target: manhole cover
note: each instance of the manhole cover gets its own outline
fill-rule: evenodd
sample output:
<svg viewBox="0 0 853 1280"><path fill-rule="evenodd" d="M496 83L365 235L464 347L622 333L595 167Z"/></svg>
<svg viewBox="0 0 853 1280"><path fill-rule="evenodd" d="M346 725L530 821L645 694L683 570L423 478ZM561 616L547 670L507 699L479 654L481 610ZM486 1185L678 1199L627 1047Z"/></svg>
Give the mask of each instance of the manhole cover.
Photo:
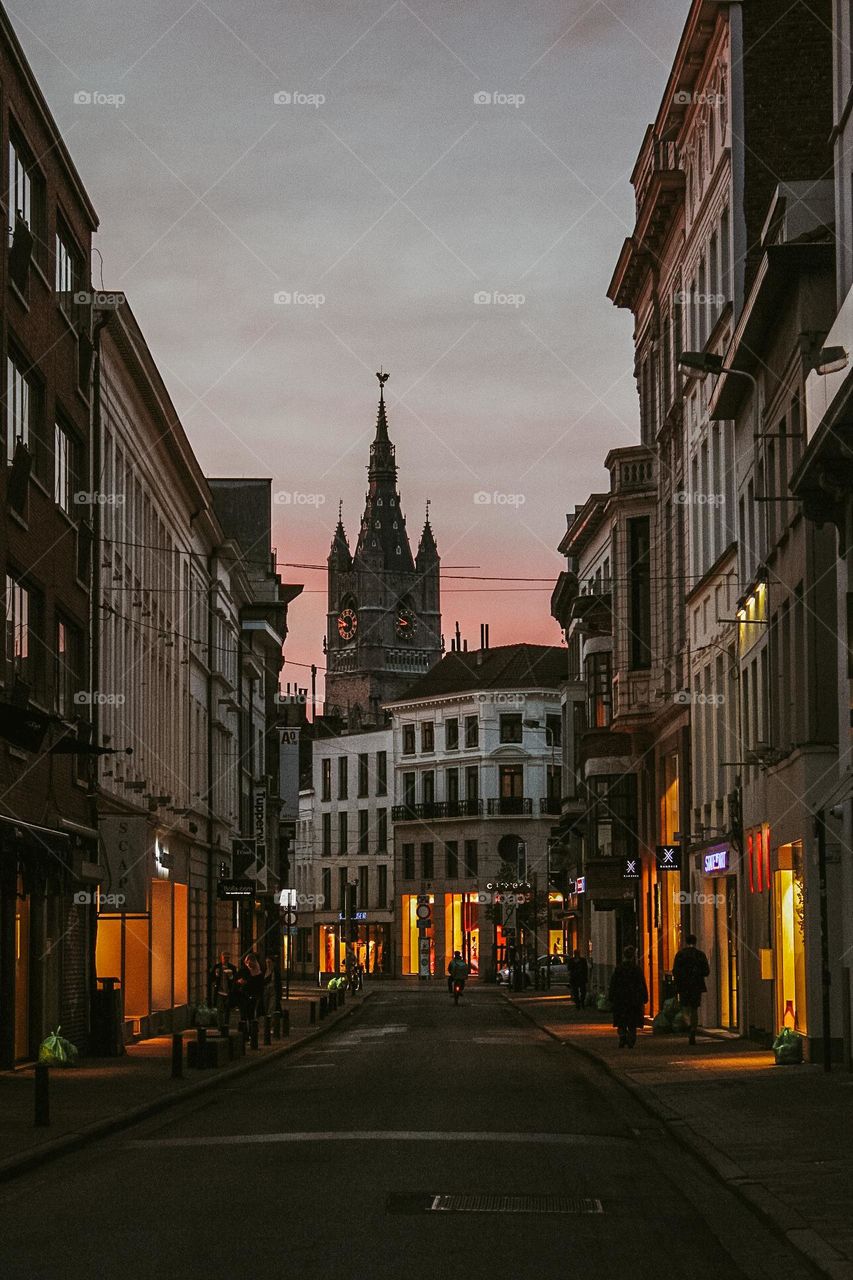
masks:
<svg viewBox="0 0 853 1280"><path fill-rule="evenodd" d="M433 1195L425 1193L392 1194L387 1201L387 1211L397 1213L421 1213L425 1212L527 1214L599 1215L604 1213L602 1202L597 1198L570 1197L555 1195L455 1194Z"/></svg>

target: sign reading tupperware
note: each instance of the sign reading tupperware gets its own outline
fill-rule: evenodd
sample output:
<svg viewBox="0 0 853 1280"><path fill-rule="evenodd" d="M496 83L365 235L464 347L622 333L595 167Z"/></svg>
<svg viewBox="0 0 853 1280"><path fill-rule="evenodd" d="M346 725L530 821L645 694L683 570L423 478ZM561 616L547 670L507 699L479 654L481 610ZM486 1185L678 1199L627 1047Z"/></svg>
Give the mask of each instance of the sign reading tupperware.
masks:
<svg viewBox="0 0 853 1280"><path fill-rule="evenodd" d="M656 845L656 862L657 870L665 872L681 870L681 846L677 844Z"/></svg>
<svg viewBox="0 0 853 1280"><path fill-rule="evenodd" d="M702 869L705 875L717 875L727 873L730 869L731 852L729 844L720 844L712 847L705 851L702 857Z"/></svg>

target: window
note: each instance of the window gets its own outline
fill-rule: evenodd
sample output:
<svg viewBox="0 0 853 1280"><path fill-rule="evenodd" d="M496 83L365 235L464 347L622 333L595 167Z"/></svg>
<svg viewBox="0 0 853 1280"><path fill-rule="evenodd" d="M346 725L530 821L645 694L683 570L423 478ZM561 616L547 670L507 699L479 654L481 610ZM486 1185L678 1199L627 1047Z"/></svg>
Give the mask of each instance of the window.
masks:
<svg viewBox="0 0 853 1280"><path fill-rule="evenodd" d="M330 857L332 852L332 816L330 812L326 812L322 814L322 856L326 857Z"/></svg>
<svg viewBox="0 0 853 1280"><path fill-rule="evenodd" d="M412 771L403 774L403 804L409 806L414 806L416 802L416 773Z"/></svg>
<svg viewBox="0 0 853 1280"><path fill-rule="evenodd" d="M434 846L432 842L428 842L421 845L422 877L426 880L431 880L434 876Z"/></svg>
<svg viewBox="0 0 853 1280"><path fill-rule="evenodd" d="M73 315L77 304L75 296L81 287L81 256L76 249L68 232L64 228L57 230L55 237L55 289L61 308L69 315Z"/></svg>
<svg viewBox="0 0 853 1280"><path fill-rule="evenodd" d="M466 748L477 748L479 739L479 724L477 716L467 716L465 719L465 744Z"/></svg>
<svg viewBox="0 0 853 1280"><path fill-rule="evenodd" d="M323 905L328 909L331 905L331 867L324 867L322 870L322 887Z"/></svg>
<svg viewBox="0 0 853 1280"><path fill-rule="evenodd" d="M499 794L502 799L513 799L522 797L524 793L523 788L523 765L502 765L499 769Z"/></svg>
<svg viewBox="0 0 853 1280"><path fill-rule="evenodd" d="M650 522L648 516L629 519L628 524L629 566L629 609L630 665L632 669L648 669L651 664L651 602L650 579Z"/></svg>
<svg viewBox="0 0 853 1280"><path fill-rule="evenodd" d="M338 852L340 856L345 856L348 851L348 815L346 811L340 811L338 817Z"/></svg>
<svg viewBox="0 0 853 1280"><path fill-rule="evenodd" d="M445 721L445 750L457 750L459 746L459 721L456 716Z"/></svg>
<svg viewBox="0 0 853 1280"><path fill-rule="evenodd" d="M359 910L367 910L369 903L369 866L363 865L358 868L358 892L357 905Z"/></svg>
<svg viewBox="0 0 853 1280"><path fill-rule="evenodd" d="M477 801L479 798L479 770L477 766L471 766L466 768L465 772L466 790L466 800L471 801Z"/></svg>
<svg viewBox="0 0 853 1280"><path fill-rule="evenodd" d="M429 753L433 752L435 748L434 737L434 721L424 722L421 726L421 748L423 753Z"/></svg>
<svg viewBox="0 0 853 1280"><path fill-rule="evenodd" d="M423 772L422 777L422 797L424 805L430 805L434 803L435 797L435 775L433 770L428 770Z"/></svg>
<svg viewBox="0 0 853 1280"><path fill-rule="evenodd" d="M369 852L368 842L369 838L369 813L367 809L359 810L358 817L358 853L365 854Z"/></svg>
<svg viewBox="0 0 853 1280"><path fill-rule="evenodd" d="M586 661L587 683L587 722L590 728L605 728L611 723L612 695L611 652L598 652L590 655Z"/></svg>
<svg viewBox="0 0 853 1280"><path fill-rule="evenodd" d="M448 803L453 804L458 803L459 797L459 772L458 768L451 768L446 770L445 775L445 797Z"/></svg>
<svg viewBox="0 0 853 1280"><path fill-rule="evenodd" d="M358 797L366 797L369 792L369 781L368 783L369 771L368 766L369 758L367 754L359 754L358 759Z"/></svg>
<svg viewBox="0 0 853 1280"><path fill-rule="evenodd" d="M43 450L41 446L41 412L42 402L40 385L23 359L16 354L10 352L7 356L6 412L7 462L12 463L17 442L21 441L29 450L33 458L33 466L37 474L42 475L44 468Z"/></svg>
<svg viewBox="0 0 853 1280"><path fill-rule="evenodd" d="M387 795L387 752L381 751L376 754L376 794L382 796Z"/></svg>
<svg viewBox="0 0 853 1280"><path fill-rule="evenodd" d="M348 872L348 868L344 866L338 868L339 890L339 903L340 911L348 915L351 903L348 899L349 895Z"/></svg>
<svg viewBox="0 0 853 1280"><path fill-rule="evenodd" d="M377 852L386 852L388 843L388 812L385 808L377 810Z"/></svg>
<svg viewBox="0 0 853 1280"><path fill-rule="evenodd" d="M416 750L415 724L403 724L403 740L402 753L405 755L414 755Z"/></svg>
<svg viewBox="0 0 853 1280"><path fill-rule="evenodd" d="M321 801L331 801L331 758L324 758L321 762L321 772L322 776L321 785Z"/></svg>
<svg viewBox="0 0 853 1280"><path fill-rule="evenodd" d="M348 756L344 754L338 757L338 799L346 799L348 794Z"/></svg>
<svg viewBox="0 0 853 1280"><path fill-rule="evenodd" d="M465 875L469 877L476 877L478 873L478 842L475 840L466 840L464 844Z"/></svg>
<svg viewBox="0 0 853 1280"><path fill-rule="evenodd" d="M454 879L458 878L458 842L454 841L448 841L445 846L446 856L446 879Z"/></svg>
<svg viewBox="0 0 853 1280"><path fill-rule="evenodd" d="M546 743L549 749L562 747L562 717L558 714L548 714L546 717Z"/></svg>
<svg viewBox="0 0 853 1280"><path fill-rule="evenodd" d="M402 845L403 877L411 881L415 876L415 847L413 843L408 843Z"/></svg>
<svg viewBox="0 0 853 1280"><path fill-rule="evenodd" d="M43 648L41 636L41 600L37 592L25 586L13 576L6 574L6 682L8 687L18 680L26 684L33 695L38 696L43 690Z"/></svg>
<svg viewBox="0 0 853 1280"><path fill-rule="evenodd" d="M386 909L388 905L388 867L380 864L377 868L377 893L376 897L377 907L381 909Z"/></svg>
<svg viewBox="0 0 853 1280"><path fill-rule="evenodd" d="M13 135L10 139L9 150L9 246L14 243L15 230L18 220L24 223L33 237L32 255L40 267L44 270L47 258L46 217L46 195L44 181L26 145L20 138ZM19 288L26 285L26 277L15 280Z"/></svg>
<svg viewBox="0 0 853 1280"><path fill-rule="evenodd" d="M68 718L76 714L75 694L80 690L82 679L82 635L79 629L60 618L56 626L54 689L54 703L56 715Z"/></svg>
<svg viewBox="0 0 853 1280"><path fill-rule="evenodd" d="M523 734L522 717L520 713L500 714L500 743L522 744Z"/></svg>
<svg viewBox="0 0 853 1280"><path fill-rule="evenodd" d="M55 441L54 456L54 500L68 516L74 514L74 496L77 479L77 443L71 433L60 423L56 423L54 437Z"/></svg>

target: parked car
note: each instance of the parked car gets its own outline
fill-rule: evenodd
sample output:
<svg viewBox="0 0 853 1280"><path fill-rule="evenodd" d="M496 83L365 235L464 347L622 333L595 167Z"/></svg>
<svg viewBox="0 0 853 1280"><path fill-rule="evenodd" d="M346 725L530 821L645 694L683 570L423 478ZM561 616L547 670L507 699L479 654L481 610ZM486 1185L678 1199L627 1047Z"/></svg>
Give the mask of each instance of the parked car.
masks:
<svg viewBox="0 0 853 1280"><path fill-rule="evenodd" d="M566 959L563 955L553 954L549 957L545 955L539 956L536 963L541 972L548 967L550 960L550 975L551 983L568 985L569 979L568 965ZM497 983L509 985L511 981L511 967L504 964L497 973ZM533 972L529 962L523 966L525 987L530 986L533 981Z"/></svg>

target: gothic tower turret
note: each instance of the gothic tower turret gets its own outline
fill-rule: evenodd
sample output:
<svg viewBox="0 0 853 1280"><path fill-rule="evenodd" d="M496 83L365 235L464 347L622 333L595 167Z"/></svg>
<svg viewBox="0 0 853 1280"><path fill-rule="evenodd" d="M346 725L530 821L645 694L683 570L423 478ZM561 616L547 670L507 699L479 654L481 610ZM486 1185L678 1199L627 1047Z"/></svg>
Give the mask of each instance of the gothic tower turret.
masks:
<svg viewBox="0 0 853 1280"><path fill-rule="evenodd" d="M370 449L367 495L355 550L351 555L340 512L328 560L328 593L326 709L347 716L352 726L382 723L382 705L403 695L412 681L427 671L441 657L440 562L428 514L417 555L413 558L398 490L395 448L389 436L383 388L389 374L379 371L380 395L375 434Z"/></svg>

